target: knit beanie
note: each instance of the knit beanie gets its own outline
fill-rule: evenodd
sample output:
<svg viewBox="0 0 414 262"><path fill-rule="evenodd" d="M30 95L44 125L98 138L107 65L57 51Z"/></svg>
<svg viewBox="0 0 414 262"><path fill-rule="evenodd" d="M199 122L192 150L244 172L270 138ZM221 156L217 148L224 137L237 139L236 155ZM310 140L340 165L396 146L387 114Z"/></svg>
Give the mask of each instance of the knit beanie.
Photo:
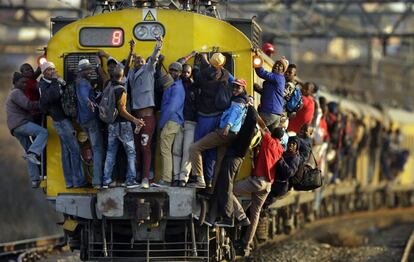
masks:
<svg viewBox="0 0 414 262"><path fill-rule="evenodd" d="M46 63L42 63L40 66L40 68L43 75L44 71L46 71L46 69L51 68L55 68L55 67L54 63L50 62L44 62Z"/></svg>

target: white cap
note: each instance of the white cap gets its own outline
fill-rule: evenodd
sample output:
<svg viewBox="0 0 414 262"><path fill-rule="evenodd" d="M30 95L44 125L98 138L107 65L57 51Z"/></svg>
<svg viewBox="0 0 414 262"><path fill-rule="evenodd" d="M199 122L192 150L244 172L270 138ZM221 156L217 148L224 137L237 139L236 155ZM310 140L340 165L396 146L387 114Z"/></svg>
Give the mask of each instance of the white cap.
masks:
<svg viewBox="0 0 414 262"><path fill-rule="evenodd" d="M78 72L80 72L84 70L92 68L93 66L88 59L81 59L78 64Z"/></svg>
<svg viewBox="0 0 414 262"><path fill-rule="evenodd" d="M54 63L48 61L46 62L41 64L40 67L42 74L43 74L46 69L51 68L55 68L55 67Z"/></svg>

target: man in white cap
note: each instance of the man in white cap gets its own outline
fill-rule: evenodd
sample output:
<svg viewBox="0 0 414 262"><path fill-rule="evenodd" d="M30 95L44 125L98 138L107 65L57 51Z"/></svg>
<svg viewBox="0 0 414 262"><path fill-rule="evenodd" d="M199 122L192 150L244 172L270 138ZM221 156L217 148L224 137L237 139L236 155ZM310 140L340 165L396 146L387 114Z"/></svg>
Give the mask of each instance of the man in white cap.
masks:
<svg viewBox="0 0 414 262"><path fill-rule="evenodd" d="M92 186L96 189L100 189L102 185L103 167L103 140L98 121L98 110L93 88L90 82L93 71L93 66L88 59L83 59L79 61L78 68L78 75L76 81L76 90L78 101L78 109L77 120L81 127L86 132L91 143L93 156L93 171Z"/></svg>
<svg viewBox="0 0 414 262"><path fill-rule="evenodd" d="M63 111L60 99L62 92L62 80L58 80L58 76L56 72L55 65L51 62L46 62L40 65L42 76L38 84L41 93L40 106L42 111L53 119L53 125L59 136L61 147L62 166L66 184L66 188L79 188L87 186L83 173L80 155L80 150L75 135L76 133L70 120Z"/></svg>

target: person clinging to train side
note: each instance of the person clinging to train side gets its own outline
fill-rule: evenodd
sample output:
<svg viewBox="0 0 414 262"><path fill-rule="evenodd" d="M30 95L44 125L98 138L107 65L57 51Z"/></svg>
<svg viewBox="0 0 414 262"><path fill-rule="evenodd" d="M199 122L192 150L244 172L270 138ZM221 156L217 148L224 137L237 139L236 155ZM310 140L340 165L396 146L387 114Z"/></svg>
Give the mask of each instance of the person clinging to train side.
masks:
<svg viewBox="0 0 414 262"><path fill-rule="evenodd" d="M218 127L222 113L230 106L230 98L227 102L220 99L228 96L222 94L230 94L228 97L231 97L231 90L230 82L233 77L224 67L227 58L221 53L214 53L207 62L206 58L201 55L202 68L195 78L195 86L200 90L197 102L197 108L198 120L195 131L194 140L196 142L215 130ZM196 181L200 185L206 184L209 188L212 186L215 164L217 153L216 149L212 148L204 151L203 173L201 175L197 172Z"/></svg>
<svg viewBox="0 0 414 262"><path fill-rule="evenodd" d="M214 131L209 133L205 136L190 146L190 159L192 166L192 174L198 178L195 182L186 184L188 187L201 188L205 188L206 184L203 175L206 171L203 167L203 158L202 154L206 149L218 148L217 160L216 163L217 173L225 153L226 149L232 142L235 138L241 127L243 118L246 112L246 105L248 101L247 95L245 89L248 83L243 79L236 79L233 83L233 95L231 99L231 106L223 112L222 116L221 116L218 128Z"/></svg>
<svg viewBox="0 0 414 262"><path fill-rule="evenodd" d="M284 106L284 101L285 79L284 74L288 68L289 62L284 56L274 63L271 73L267 71L262 67L255 68L256 74L261 78L265 80L263 84L263 88L261 96L260 104L259 113L261 117L265 122L268 128L272 130L278 126L280 121L281 116L283 112Z"/></svg>
<svg viewBox="0 0 414 262"><path fill-rule="evenodd" d="M21 74L22 73L15 72L13 76L13 83L14 87L11 90L6 100L7 125L11 133L20 143L25 151L25 155L23 157L27 160L28 168L28 173L30 177L33 189L39 187L40 181L40 171L38 166L40 162L38 159L46 145L48 137L47 129L40 126L33 121L33 115L30 113L34 110L39 110L39 101L31 101L24 93L27 86L28 79Z"/></svg>
<svg viewBox="0 0 414 262"><path fill-rule="evenodd" d="M112 172L114 165L120 141L121 142L127 156L128 162L126 178L126 188L132 188L140 186L135 180L136 178L136 170L135 163L136 153L131 122L140 127L144 127L145 123L142 119L136 118L129 113L126 109L127 93L125 88L122 84L122 80L124 73L122 65L118 65L114 68L113 79L104 92L100 105L100 111L101 119L108 123L108 145L104 168L103 188L108 188L114 186L112 176ZM106 114L109 119L104 120L102 116L102 111L113 112L110 114ZM113 104L108 102L105 106L105 100L113 98L113 93L115 100ZM119 112L115 119L110 119L115 111ZM111 107L112 104L114 108Z"/></svg>
<svg viewBox="0 0 414 262"><path fill-rule="evenodd" d="M172 149L174 140L184 123L183 111L185 98L185 90L180 76L182 72L182 65L178 62L173 62L168 69L170 74L174 80L174 82L171 86L164 90L161 105L161 114L159 124L160 129L161 127L160 144L162 164L162 168L161 179L156 183L159 185L166 186L170 186L172 181L173 163Z"/></svg>
<svg viewBox="0 0 414 262"><path fill-rule="evenodd" d="M99 110L95 97L94 91L90 81L91 81L91 76L94 68L87 58L79 61L78 68L78 74L75 82L78 101L78 109L77 120L81 127L87 134L92 146L93 162L93 171L92 186L96 189L100 189L102 185L103 167L103 141L102 134L100 129L98 112Z"/></svg>
<svg viewBox="0 0 414 262"><path fill-rule="evenodd" d="M76 188L89 187L85 179L80 156L80 148L76 136L76 132L70 119L63 111L61 100L62 88L66 83L58 75L56 71L55 66L52 62L46 62L41 65L42 77L38 84L38 88L40 89L40 102L41 110L53 119L53 125L59 137L61 145L61 152L63 172L66 184L66 188Z"/></svg>
<svg viewBox="0 0 414 262"><path fill-rule="evenodd" d="M151 149L152 138L156 127L156 121L154 109L155 104L154 83L154 76L156 64L163 44L163 40L160 36L157 41L153 51L147 62L142 56L135 56L133 61L134 63L134 68L128 72L127 81L131 88L131 102L132 116L143 119L146 125L141 128L139 133L134 135L134 139L137 151L136 152L136 157L138 172L142 178L141 183L144 188L149 187L149 180L151 161L152 156Z"/></svg>
<svg viewBox="0 0 414 262"><path fill-rule="evenodd" d="M263 135L260 149L252 175L234 184L233 191L233 200L235 216L238 221L246 220L247 217L240 203L236 197L245 194L251 195L250 218L249 216L250 224L242 240L241 246L245 251L245 256L249 253L259 220L260 212L263 205L268 195L271 190L271 186L275 178L276 169L276 165L283 153L283 147L280 142L280 140L284 132L279 126L271 132L267 129L259 128Z"/></svg>

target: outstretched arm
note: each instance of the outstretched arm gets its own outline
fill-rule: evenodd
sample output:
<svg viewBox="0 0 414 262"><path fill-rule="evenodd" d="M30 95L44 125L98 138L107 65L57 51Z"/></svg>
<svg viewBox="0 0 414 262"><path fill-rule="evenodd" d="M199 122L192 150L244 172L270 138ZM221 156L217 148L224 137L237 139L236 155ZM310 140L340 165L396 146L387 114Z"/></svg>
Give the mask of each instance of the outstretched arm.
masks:
<svg viewBox="0 0 414 262"><path fill-rule="evenodd" d="M126 60L126 64L124 70L125 77L126 76L128 76L128 73L130 69L130 65L132 57L134 46L135 48L135 42L132 38L129 43L130 47L130 50L128 56Z"/></svg>
<svg viewBox="0 0 414 262"><path fill-rule="evenodd" d="M160 38L158 38L155 46L153 52L150 57L148 63L154 66L157 61L160 54L161 49L163 44L163 40L161 36Z"/></svg>

